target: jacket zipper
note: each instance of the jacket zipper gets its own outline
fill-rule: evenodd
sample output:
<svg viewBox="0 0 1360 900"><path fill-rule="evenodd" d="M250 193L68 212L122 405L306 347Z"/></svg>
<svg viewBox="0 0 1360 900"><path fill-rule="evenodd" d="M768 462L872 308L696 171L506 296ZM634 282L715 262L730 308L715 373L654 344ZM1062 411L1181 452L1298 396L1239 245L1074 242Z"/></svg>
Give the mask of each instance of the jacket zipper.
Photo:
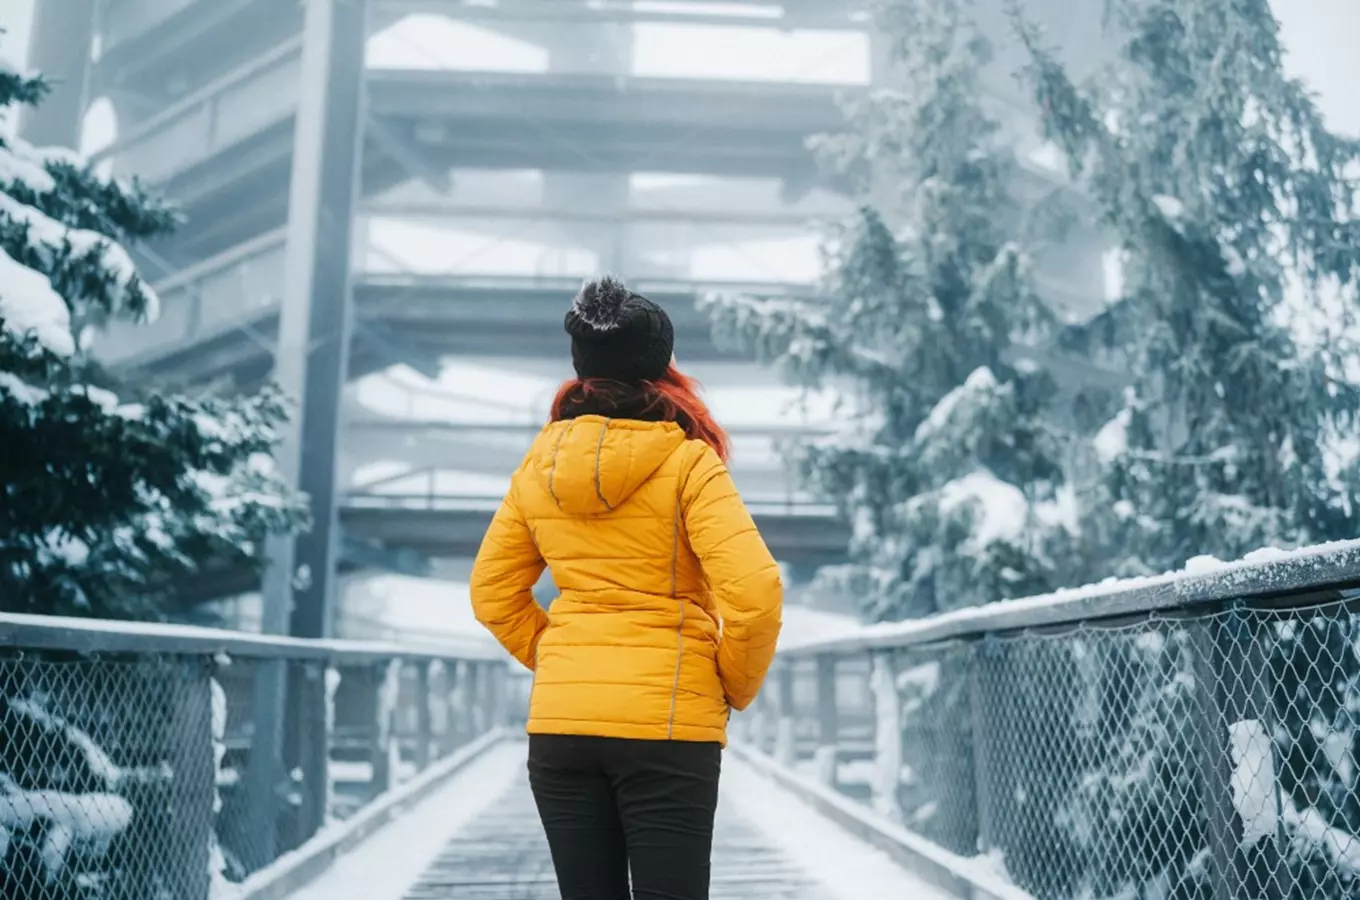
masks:
<svg viewBox="0 0 1360 900"><path fill-rule="evenodd" d="M679 599L679 624L677 628L677 658L670 702L670 710L667 733L667 740L673 739L678 691L682 668L684 641L683 631L685 620L685 600ZM673 538L670 593L671 599L676 599L676 570L678 559L678 551L680 512L680 497L677 489L677 494L673 522Z"/></svg>

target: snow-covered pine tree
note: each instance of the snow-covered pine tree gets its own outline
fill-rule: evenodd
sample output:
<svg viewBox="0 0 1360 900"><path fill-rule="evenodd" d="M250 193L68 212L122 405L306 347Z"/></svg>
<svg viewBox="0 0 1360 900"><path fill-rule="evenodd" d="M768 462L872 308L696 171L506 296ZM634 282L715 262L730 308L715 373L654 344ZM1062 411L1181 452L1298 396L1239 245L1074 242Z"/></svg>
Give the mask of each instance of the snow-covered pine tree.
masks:
<svg viewBox="0 0 1360 900"><path fill-rule="evenodd" d="M1356 535L1360 471L1338 435L1352 435L1360 403L1355 386L1354 343L1347 334L1360 288L1360 144L1329 132L1304 86L1284 74L1278 24L1266 0L1109 0L1109 22L1120 51L1107 70L1086 86L1074 84L1018 9L1017 22L1031 53L1030 77L1050 135L1064 150L1123 247L1124 295L1080 337L1091 352L1119 359L1131 378L1125 401L1095 437L1095 449L1105 465L1107 503L1091 505L1090 516L1110 512L1101 530L1120 537L1108 554L1127 571L1172 570L1199 553L1232 560L1261 545L1288 546ZM1336 609L1255 629L1269 651L1273 699L1264 728L1276 739L1290 898L1354 897L1355 873L1337 858L1360 829L1354 749L1331 755L1321 747L1349 743L1360 675L1352 618ZM1078 803L1091 802L1107 817L1119 810L1119 842L1094 840L1086 849L1091 872L1120 878L1086 887L1103 897L1130 891L1182 898L1211 897L1213 877L1205 867L1203 803L1186 804L1169 820L1167 800L1202 782L1194 755L1181 746L1186 714L1164 702L1180 686L1194 686L1202 669L1189 654L1171 652L1187 635L1173 628L1171 641L1136 654L1146 676L1126 682L1142 693L1116 701L1135 705L1106 771L1087 779ZM1273 840L1257 841L1248 858L1261 885L1278 874ZM1129 845L1149 848L1136 874L1125 862ZM1263 769L1248 773L1255 783L1272 777ZM1254 673L1235 670L1224 675L1241 680Z"/></svg>
<svg viewBox="0 0 1360 900"><path fill-rule="evenodd" d="M1049 315L1032 288L1026 238L1018 224L1024 217L1009 192L1016 164L995 120L983 109L981 75L991 50L969 16L970 4L947 0L894 0L881 8L878 29L891 43L901 89L881 89L849 108L847 132L821 139L819 150L829 166L856 186L860 208L828 240L828 274L816 302L723 295L703 300L719 339L753 350L779 365L796 385L842 390L845 430L828 439L792 443L788 451L805 487L839 505L853 527L852 565L822 573L828 587L860 598L866 620L896 620L1041 591L1054 585L1067 523L1056 439L1044 422L1052 381L1031 366L1019 370L1007 362L1016 342L1042 327Z"/></svg>
<svg viewBox="0 0 1360 900"><path fill-rule="evenodd" d="M275 474L270 453L286 409L276 393L232 400L149 394L120 398L113 383L87 355L85 334L109 317L154 317L157 302L120 243L161 234L177 224L173 210L138 187L98 176L69 151L35 148L16 138L0 139L0 448L3 500L0 504L0 611L104 617L157 618L173 579L208 561L241 564L259 560L266 533L292 531L304 523L305 505ZM45 84L0 65L0 112L42 101Z"/></svg>
<svg viewBox="0 0 1360 900"><path fill-rule="evenodd" d="M1330 133L1305 88L1283 73L1277 25L1267 0L1110 0L1111 25L1121 48L1116 62L1091 86L1075 86L1032 28L1021 26L1032 60L1029 70L1048 136L1063 148L1122 246L1123 296L1085 330L1091 352L1116 354L1131 379L1125 402L1096 437L1096 449L1107 466L1111 513L1126 520L1120 551L1149 573L1176 569L1198 554L1234 560L1263 545L1292 546L1356 534L1360 476L1354 460L1333 453L1337 431L1350 431L1360 410L1360 394L1347 376L1344 354L1354 349L1325 320L1351 311L1360 292L1359 144Z"/></svg>

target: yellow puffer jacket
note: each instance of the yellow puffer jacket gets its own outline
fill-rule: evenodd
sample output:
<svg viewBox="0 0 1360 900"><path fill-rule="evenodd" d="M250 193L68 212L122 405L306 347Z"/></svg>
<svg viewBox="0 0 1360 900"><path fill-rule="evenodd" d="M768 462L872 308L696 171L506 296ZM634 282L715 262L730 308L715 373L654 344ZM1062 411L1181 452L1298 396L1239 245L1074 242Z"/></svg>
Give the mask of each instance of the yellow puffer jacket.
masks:
<svg viewBox="0 0 1360 900"><path fill-rule="evenodd" d="M725 742L729 708L743 709L754 700L771 662L781 622L782 591L778 570L718 455L704 443L688 440L678 425L587 416L548 425L534 441L485 537L471 575L471 596L476 616L514 657L535 672L528 726L529 733ZM560 595L546 612L530 594L547 564Z"/></svg>

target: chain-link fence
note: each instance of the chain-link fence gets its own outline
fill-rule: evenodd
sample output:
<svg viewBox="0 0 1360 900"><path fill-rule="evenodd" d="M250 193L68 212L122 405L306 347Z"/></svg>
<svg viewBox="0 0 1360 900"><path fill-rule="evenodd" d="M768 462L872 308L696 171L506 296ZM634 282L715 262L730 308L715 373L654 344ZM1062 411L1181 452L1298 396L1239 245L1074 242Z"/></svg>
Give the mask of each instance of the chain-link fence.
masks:
<svg viewBox="0 0 1360 900"><path fill-rule="evenodd" d="M1183 606L1161 602L1161 610L1103 618L1089 607L1031 623L1016 615L1004 630L954 628L946 640L869 639L802 648L782 655L761 705L763 724L747 723L745 737L961 857L983 856L970 870L997 873L1039 900L1335 900L1360 895L1360 606L1344 585L1255 602L1232 598ZM865 754L862 721L871 707L873 751ZM778 742L779 732L806 735L811 727L819 739ZM852 706L826 699L857 692ZM796 684L781 692L781 678Z"/></svg>
<svg viewBox="0 0 1360 900"><path fill-rule="evenodd" d="M452 655L330 642L266 641L233 634L224 653L200 630L118 633L117 628L0 622L0 897L9 900L200 900L231 895L232 887L370 802L498 725L506 714L504 665L476 652Z"/></svg>

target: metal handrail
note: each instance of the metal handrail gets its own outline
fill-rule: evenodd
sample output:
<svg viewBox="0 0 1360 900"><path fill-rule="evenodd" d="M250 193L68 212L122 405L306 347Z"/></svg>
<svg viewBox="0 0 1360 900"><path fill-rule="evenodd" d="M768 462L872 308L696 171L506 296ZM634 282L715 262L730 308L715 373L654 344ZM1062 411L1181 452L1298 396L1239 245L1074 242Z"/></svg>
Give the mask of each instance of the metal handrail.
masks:
<svg viewBox="0 0 1360 900"><path fill-rule="evenodd" d="M1267 601L1281 609L1298 609L1318 604L1322 593L1331 597L1360 586L1360 539L1320 545L1268 558L1264 554L1203 570L1195 569L1150 577L1108 581L1033 597L999 602L917 620L871 625L846 635L781 647L779 654L786 657L856 654L978 638L993 634L1068 627L1210 611L1241 601Z"/></svg>
<svg viewBox="0 0 1360 900"><path fill-rule="evenodd" d="M652 224L740 226L807 229L816 222L843 215L845 211L768 211L658 208L634 205L619 210L539 206L456 203L442 200L377 200L364 203L361 214L371 217L418 219L425 223L456 224L461 220L534 220L547 222L609 224L613 225Z"/></svg>
<svg viewBox="0 0 1360 900"><path fill-rule="evenodd" d="M509 5L459 0L381 0L377 7L389 15L439 14L474 22L518 21L557 22L564 24L591 24L603 22L684 24L763 28L809 28L823 30L865 31L873 25L866 12L853 10L833 11L813 8L788 10L784 5L740 0L727 5L739 8L740 12L712 11L724 4L711 1L698 4L695 11L667 7L663 4L655 9L615 4L570 5L551 3ZM759 14L757 9L767 9L769 14Z"/></svg>
<svg viewBox="0 0 1360 900"><path fill-rule="evenodd" d="M418 662L458 659L473 661L496 661L504 658L497 648L470 637L466 645L414 647L390 643L327 639L310 639L255 634L196 626L0 613L0 647L30 650L61 650L79 653L155 653L173 655L218 655L258 659L307 659L349 664L376 663L394 659Z"/></svg>
<svg viewBox="0 0 1360 900"><path fill-rule="evenodd" d="M362 418L353 418L347 424L347 431L412 431L445 432L455 434L489 433L501 435L533 435L543 428L544 422L537 418L518 421L462 421L409 419L368 415ZM821 436L837 433L833 425L816 425L765 424L761 425L733 425L728 430L732 439L802 437Z"/></svg>
<svg viewBox="0 0 1360 900"><path fill-rule="evenodd" d="M213 256L171 273L161 281L154 285L156 292L163 295L235 267L244 261L259 257L265 252L286 245L286 226L265 232Z"/></svg>
<svg viewBox="0 0 1360 900"><path fill-rule="evenodd" d="M543 275L523 276L468 273L406 273L368 272L361 270L355 274L361 283L368 286L408 286L429 285L452 288L500 290L516 289L574 293L582 281L581 276L549 276ZM665 279L641 277L630 280L630 287L644 294L727 292L766 294L790 294L800 296L814 296L817 289L815 285L802 282L774 282L718 281L699 279Z"/></svg>
<svg viewBox="0 0 1360 900"><path fill-rule="evenodd" d="M292 56L301 55L302 39L300 35L289 39L232 71L191 92L142 122L132 130L92 156L92 163L116 157L128 149L162 133L166 125L179 119L194 109L213 102L228 89L247 82L261 72Z"/></svg>
<svg viewBox="0 0 1360 900"><path fill-rule="evenodd" d="M410 509L460 511L476 511L495 510L503 500L501 496L486 494L477 495L444 493L387 493L371 491L356 491L345 494L345 507L371 509L398 508L406 504L416 504L405 508ZM838 514L836 508L830 504L779 496L746 495L744 499L745 506L752 514L798 516L832 519Z"/></svg>
<svg viewBox="0 0 1360 900"><path fill-rule="evenodd" d="M578 277L554 276L506 276L470 274L371 273L359 268L355 277L360 283L371 286L427 284L443 286L493 290L520 289L574 292L582 280ZM223 271L285 243L287 228L278 228L259 235L169 275L154 285L158 293L164 294ZM716 291L813 295L817 286L799 282L757 282L643 278L634 280L635 290L654 293L698 293Z"/></svg>

